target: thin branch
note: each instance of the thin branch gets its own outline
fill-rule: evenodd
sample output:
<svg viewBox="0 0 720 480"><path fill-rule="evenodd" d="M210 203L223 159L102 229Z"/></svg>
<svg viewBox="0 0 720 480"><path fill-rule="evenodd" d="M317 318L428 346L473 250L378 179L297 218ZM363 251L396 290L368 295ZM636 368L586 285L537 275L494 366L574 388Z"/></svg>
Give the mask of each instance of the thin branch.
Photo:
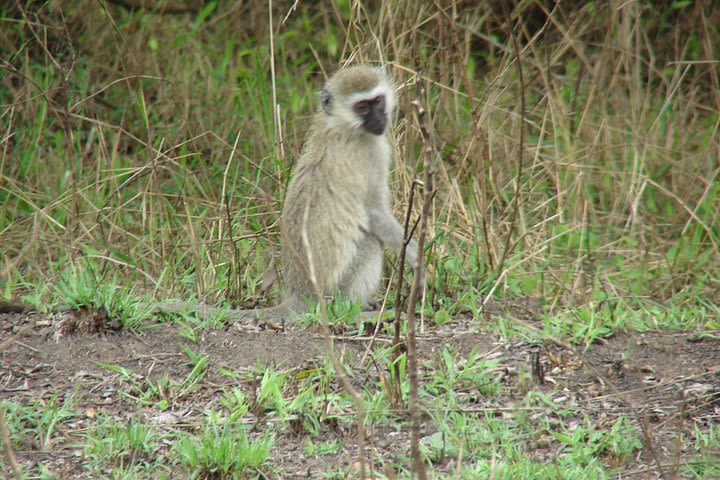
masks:
<svg viewBox="0 0 720 480"><path fill-rule="evenodd" d="M282 138L280 111L280 107L277 101L277 88L276 83L274 39L273 12L273 0L268 0L268 12L269 32L270 62L271 84L273 112L273 116L274 132L276 136L275 142L276 144L276 158L280 159L284 159L284 148Z"/></svg>
<svg viewBox="0 0 720 480"><path fill-rule="evenodd" d="M240 254L237 245L233 239L232 222L231 208L230 205L231 200L230 193L226 191L225 196L225 200L228 241L231 247L233 256L233 265L228 274L232 277L228 279L227 296L230 297L235 293L239 299L240 290L239 273L236 269L239 267L239 258ZM237 290L233 293L233 286L237 281Z"/></svg>
<svg viewBox="0 0 720 480"><path fill-rule="evenodd" d="M415 188L419 183L416 179L411 185L407 210L404 225L403 241L402 246L397 263L398 280L396 289L395 310L395 333L394 342L396 355L400 341L400 327L402 303L402 295L404 279L406 252L407 247L414 232L415 226L410 231L410 221L414 200Z"/></svg>
<svg viewBox="0 0 720 480"><path fill-rule="evenodd" d="M521 61L519 44L515 33L515 29L511 29L510 34L513 44L513 48L515 55L515 64L518 76L520 103L520 128L518 142L518 165L517 180L510 221L509 228L505 241L504 249L497 268L498 278L502 275L505 262L510 251L512 237L515 231L520 199L521 188L522 184L523 162L525 127L525 86ZM510 23L510 16L507 10L507 5L503 3L507 20ZM517 24L520 25L520 19Z"/></svg>
<svg viewBox="0 0 720 480"><path fill-rule="evenodd" d="M424 269L422 253L424 249L429 213L433 197L433 178L432 149L429 132L425 123L425 117L426 111L422 105L421 100L424 93L423 82L419 74L416 78L416 99L411 102L415 110L418 124L422 135L423 147L424 190L423 195L423 202L418 235L418 254L416 259L414 280L410 294L407 310L407 360L410 384L409 407L411 418L411 453L413 464L413 470L419 480L427 480L427 475L424 462L419 448L419 440L421 416L419 401L419 390L416 336L416 320L415 311L420 293L424 288Z"/></svg>

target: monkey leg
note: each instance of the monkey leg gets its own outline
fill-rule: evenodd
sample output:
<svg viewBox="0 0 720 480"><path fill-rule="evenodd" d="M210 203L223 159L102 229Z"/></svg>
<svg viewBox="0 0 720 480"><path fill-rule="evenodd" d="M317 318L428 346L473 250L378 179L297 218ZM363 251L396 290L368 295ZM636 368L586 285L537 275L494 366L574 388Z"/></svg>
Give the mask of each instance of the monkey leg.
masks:
<svg viewBox="0 0 720 480"><path fill-rule="evenodd" d="M351 299L359 299L363 308L372 306L373 302L373 295L377 289L380 282L382 271L383 250L379 241L374 237L368 237L362 241L358 248L356 255L342 277L339 287L340 293L344 296Z"/></svg>

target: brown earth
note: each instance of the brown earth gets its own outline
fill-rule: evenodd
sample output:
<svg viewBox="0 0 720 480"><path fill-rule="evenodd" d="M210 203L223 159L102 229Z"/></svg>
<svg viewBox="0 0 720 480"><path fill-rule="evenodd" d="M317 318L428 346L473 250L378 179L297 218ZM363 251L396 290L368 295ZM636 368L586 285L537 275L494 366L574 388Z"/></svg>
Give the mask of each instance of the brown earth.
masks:
<svg viewBox="0 0 720 480"><path fill-rule="evenodd" d="M97 333L59 333L57 319L25 313L0 314L0 399L28 405L55 395L61 401L75 394L74 410L79 415L61 426L48 448L25 441L15 453L26 471L34 471L39 462L57 478L89 478L77 441L100 413L120 418L139 417L161 429L192 430L209 408L221 409L218 399L224 389L234 386L243 389L252 401L257 390L257 366L271 366L279 371L298 370L324 361L325 336L313 330L264 331L251 326L235 324L224 330L205 329L195 344L178 333L178 326L163 321L136 332L110 329ZM666 473L691 454L689 445L676 440L690 437L694 427L705 431L720 418L720 341L690 333L621 333L590 346L582 355L551 343L538 345L518 340L505 340L467 317L442 325L426 327L419 337L419 351L426 366L448 345L462 357L474 351L499 361L496 374L502 381L500 391L490 397L467 391L468 408L502 417L513 417L517 405L527 406L526 391L538 389L562 408L576 409L578 421L589 417L598 428L608 429L619 416L629 414L634 424L645 424L644 449L623 471L635 478L659 478L655 462L666 464ZM271 478L318 478L321 473L356 463L355 431L338 424L324 426L321 441L339 441L343 446L333 455L304 454L305 433L290 431L276 435L268 473ZM131 371L139 384L146 378L158 379L166 374L173 380L184 380L192 369L180 346L185 345L210 359L208 374L188 394L172 397L167 411L144 405L120 392L134 393L121 375L96 363L119 365ZM394 428L370 428L366 433L374 458L394 459L408 451L407 433ZM359 365L369 343L369 338L337 335L335 341L345 365ZM355 370L355 380L377 380L378 370L374 366ZM547 442L537 441L532 453L539 458L553 457ZM554 416L553 409L539 408L529 416ZM255 431L262 431L266 420L248 413L257 423ZM242 373L235 378L221 373L220 368ZM427 423L422 435L432 434L432 426ZM446 460L448 469L454 468L451 460Z"/></svg>

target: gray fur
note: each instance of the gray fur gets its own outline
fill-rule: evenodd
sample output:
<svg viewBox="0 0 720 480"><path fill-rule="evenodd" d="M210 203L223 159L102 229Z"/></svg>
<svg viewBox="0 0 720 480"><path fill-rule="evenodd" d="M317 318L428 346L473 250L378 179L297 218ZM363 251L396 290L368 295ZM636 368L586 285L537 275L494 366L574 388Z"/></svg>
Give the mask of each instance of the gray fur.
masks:
<svg viewBox="0 0 720 480"><path fill-rule="evenodd" d="M372 305L372 297L380 282L384 247L399 252L402 245L403 228L392 215L389 188L389 171L391 160L391 149L386 134L380 135L367 131L353 110L353 102L384 95L386 112L389 124L396 101L394 89L382 70L372 67L358 66L341 70L329 79L321 96L321 105L315 117L286 195L281 221L282 268L284 287L284 301L278 308L301 312L306 311L306 299L315 297L308 274L311 270L308 258L312 259L317 284L323 295L332 295L337 292L348 298L360 300L365 307ZM418 255L417 242L409 243L406 258L413 266ZM305 231L307 236L308 251L302 237Z"/></svg>

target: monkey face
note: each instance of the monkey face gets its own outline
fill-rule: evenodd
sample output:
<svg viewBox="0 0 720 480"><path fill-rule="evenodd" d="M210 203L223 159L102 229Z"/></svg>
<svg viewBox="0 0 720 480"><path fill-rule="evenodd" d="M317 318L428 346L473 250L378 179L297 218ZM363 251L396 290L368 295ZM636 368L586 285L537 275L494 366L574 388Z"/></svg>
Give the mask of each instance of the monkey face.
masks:
<svg viewBox="0 0 720 480"><path fill-rule="evenodd" d="M353 106L353 110L362 120L362 127L370 133L377 135L383 135L388 120L385 107L385 95L379 95L371 99L363 100L356 102Z"/></svg>
<svg viewBox="0 0 720 480"><path fill-rule="evenodd" d="M362 66L355 66L341 70L331 77L320 94L321 111L324 112L327 125L346 134L350 132L367 133L378 136L383 135L389 123L396 103L395 88L382 69L374 67Z"/></svg>

